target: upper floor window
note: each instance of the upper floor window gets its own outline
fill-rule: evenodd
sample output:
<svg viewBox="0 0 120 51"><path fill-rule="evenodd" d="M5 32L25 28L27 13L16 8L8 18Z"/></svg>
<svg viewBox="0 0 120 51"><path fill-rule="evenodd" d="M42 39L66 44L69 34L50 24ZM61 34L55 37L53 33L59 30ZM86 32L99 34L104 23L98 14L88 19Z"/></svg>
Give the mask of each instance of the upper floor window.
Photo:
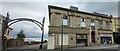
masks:
<svg viewBox="0 0 120 51"><path fill-rule="evenodd" d="M94 20L91 20L91 26L95 26L95 24Z"/></svg>
<svg viewBox="0 0 120 51"><path fill-rule="evenodd" d="M102 29L103 28L103 24L102 21L99 21L99 28Z"/></svg>
<svg viewBox="0 0 120 51"><path fill-rule="evenodd" d="M95 24L94 20L91 20L91 26L92 30L95 30Z"/></svg>
<svg viewBox="0 0 120 51"><path fill-rule="evenodd" d="M81 27L86 27L86 20L83 18L81 18Z"/></svg>
<svg viewBox="0 0 120 51"><path fill-rule="evenodd" d="M110 29L110 26L109 21L106 21L106 29Z"/></svg>
<svg viewBox="0 0 120 51"><path fill-rule="evenodd" d="M68 17L66 16L61 17L63 18L63 26L67 27L68 23Z"/></svg>

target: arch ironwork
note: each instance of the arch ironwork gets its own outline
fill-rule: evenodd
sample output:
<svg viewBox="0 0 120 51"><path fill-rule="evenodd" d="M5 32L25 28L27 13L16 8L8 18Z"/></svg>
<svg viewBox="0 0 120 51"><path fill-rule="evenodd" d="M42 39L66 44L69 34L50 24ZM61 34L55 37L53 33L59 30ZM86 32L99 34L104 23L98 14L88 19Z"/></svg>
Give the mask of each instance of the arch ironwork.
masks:
<svg viewBox="0 0 120 51"><path fill-rule="evenodd" d="M39 28L43 31L42 32L41 44L39 48L43 49L42 48L43 42L44 31L44 27L45 17L43 18L42 23L36 20L28 18L22 18L10 19L9 16L10 16L8 12L7 15L4 22L3 21L2 34L2 44L3 42L2 46L2 50L5 50L4 41L3 37L4 38L5 31L7 28L15 23L22 21L29 21L34 23L39 27L41 27Z"/></svg>
<svg viewBox="0 0 120 51"><path fill-rule="evenodd" d="M42 26L44 25L40 22L39 21L28 18L16 18L18 19L9 20L8 24L9 23L11 23L7 25L10 26L14 24L15 23L22 21L29 21L34 23L39 26L41 30L43 30ZM41 25L41 26L40 27L40 25Z"/></svg>

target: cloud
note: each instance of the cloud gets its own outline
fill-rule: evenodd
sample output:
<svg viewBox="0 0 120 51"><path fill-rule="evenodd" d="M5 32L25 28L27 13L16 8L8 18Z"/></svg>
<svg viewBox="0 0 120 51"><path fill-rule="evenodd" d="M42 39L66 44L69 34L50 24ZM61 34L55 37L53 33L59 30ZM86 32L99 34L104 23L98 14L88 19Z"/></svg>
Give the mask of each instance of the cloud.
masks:
<svg viewBox="0 0 120 51"><path fill-rule="evenodd" d="M105 13L109 15L110 15L110 14L114 16L118 16L117 12L118 14L118 3L116 2L85 2L81 4L83 5L80 10L90 12L94 12ZM79 3L78 4L81 6Z"/></svg>
<svg viewBox="0 0 120 51"><path fill-rule="evenodd" d="M72 1L81 2L119 2L119 0L16 0L18 1L14 0L3 0L3 2L74 2Z"/></svg>

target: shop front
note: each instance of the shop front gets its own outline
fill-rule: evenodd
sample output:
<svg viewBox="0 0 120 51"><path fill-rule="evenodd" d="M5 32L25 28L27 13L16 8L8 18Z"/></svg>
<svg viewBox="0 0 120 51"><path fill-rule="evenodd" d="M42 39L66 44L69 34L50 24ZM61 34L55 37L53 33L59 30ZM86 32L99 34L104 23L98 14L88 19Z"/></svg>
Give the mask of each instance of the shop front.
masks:
<svg viewBox="0 0 120 51"><path fill-rule="evenodd" d="M114 41L116 44L120 44L120 40L119 42L120 38L120 32L113 32Z"/></svg>
<svg viewBox="0 0 120 51"><path fill-rule="evenodd" d="M112 43L112 36L114 35L110 34L100 34L101 44L108 44Z"/></svg>
<svg viewBox="0 0 120 51"><path fill-rule="evenodd" d="M87 35L85 34L76 34L76 46L78 47L83 46L87 46Z"/></svg>

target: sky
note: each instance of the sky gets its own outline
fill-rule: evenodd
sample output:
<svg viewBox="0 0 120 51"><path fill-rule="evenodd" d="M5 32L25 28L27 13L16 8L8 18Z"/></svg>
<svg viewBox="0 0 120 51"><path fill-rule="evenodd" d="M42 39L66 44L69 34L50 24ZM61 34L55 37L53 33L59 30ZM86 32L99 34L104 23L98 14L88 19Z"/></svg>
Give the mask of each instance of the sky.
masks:
<svg viewBox="0 0 120 51"><path fill-rule="evenodd" d="M0 14L1 14L5 16L8 11L10 13L10 17L11 19L20 18L29 18L34 19L41 22L44 16L45 18L45 30L44 35L45 33L44 38L47 39L48 37L48 33L49 29L48 31L49 27L48 29L49 23L48 9L48 5L52 5L61 7L68 8L71 6L75 6L79 8L79 11L90 12L90 13L95 12L102 13L110 15L113 15L114 17L118 17L118 3L116 2L4 2L2 3L2 7L1 11L2 10ZM12 37L16 37L18 32L21 30L24 30L24 32L26 36L26 38L36 38L40 39L41 37L41 33L42 33L39 27L35 24L31 22L25 21L20 22L16 23L9 27L13 28Z"/></svg>

